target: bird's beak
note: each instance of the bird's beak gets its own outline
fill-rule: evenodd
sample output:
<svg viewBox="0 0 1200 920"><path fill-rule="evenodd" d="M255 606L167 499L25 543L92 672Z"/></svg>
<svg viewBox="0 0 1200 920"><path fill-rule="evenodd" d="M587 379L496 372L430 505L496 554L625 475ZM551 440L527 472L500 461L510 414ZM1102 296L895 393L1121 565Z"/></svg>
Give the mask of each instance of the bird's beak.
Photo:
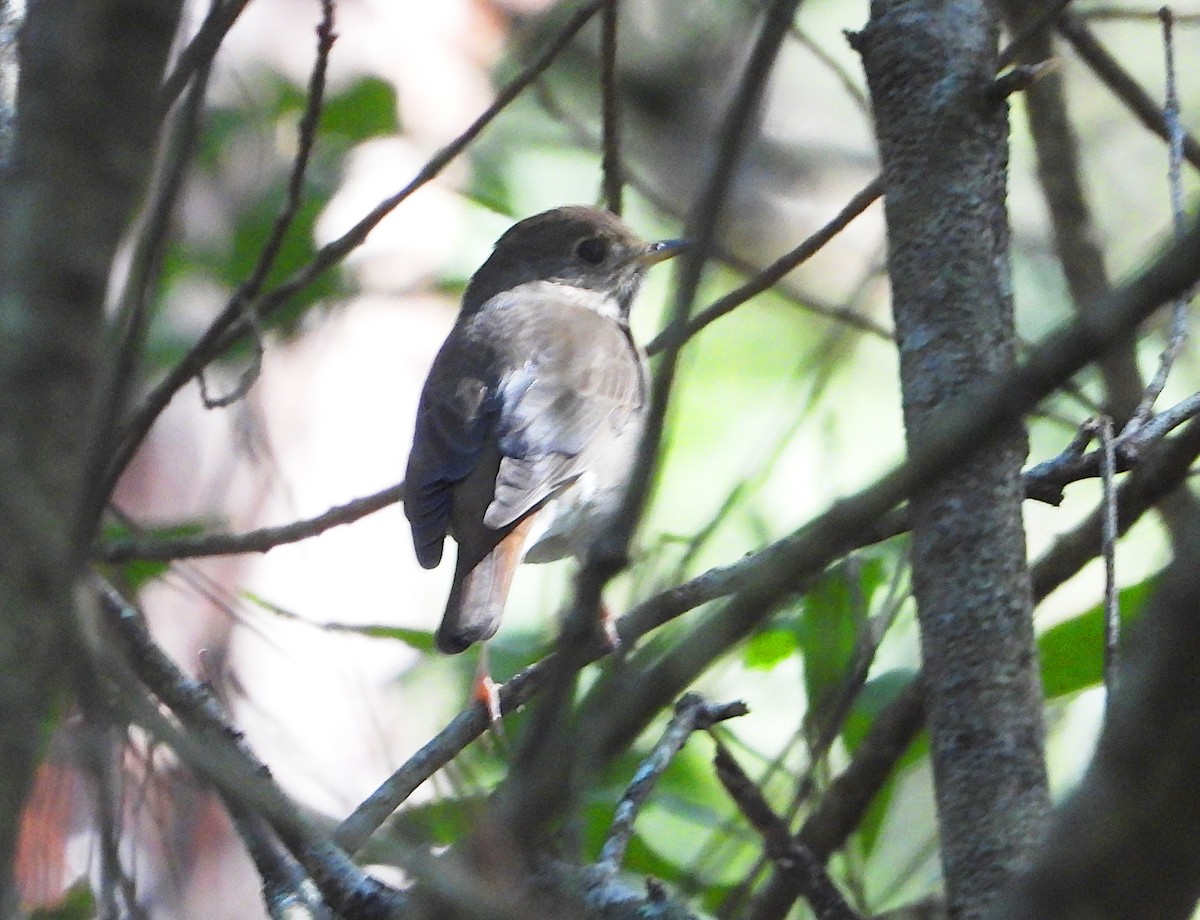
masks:
<svg viewBox="0 0 1200 920"><path fill-rule="evenodd" d="M689 247L690 241L683 239L672 239L650 243L634 258L644 266L649 266L674 257Z"/></svg>

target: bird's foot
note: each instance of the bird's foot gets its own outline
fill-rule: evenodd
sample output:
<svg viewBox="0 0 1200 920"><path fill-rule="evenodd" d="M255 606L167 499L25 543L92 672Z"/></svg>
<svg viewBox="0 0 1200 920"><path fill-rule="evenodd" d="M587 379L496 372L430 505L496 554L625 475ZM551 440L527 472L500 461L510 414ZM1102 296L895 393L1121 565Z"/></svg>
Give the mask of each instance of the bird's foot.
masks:
<svg viewBox="0 0 1200 920"><path fill-rule="evenodd" d="M598 624L602 635L608 647L609 653L620 653L622 649L622 641L617 628L617 618L611 611L605 603L601 602L599 610Z"/></svg>
<svg viewBox="0 0 1200 920"><path fill-rule="evenodd" d="M501 705L499 691L499 687L490 675L487 644L480 645L476 674L472 688L472 699L480 703L488 717L489 725L493 727L498 726L501 720Z"/></svg>
<svg viewBox="0 0 1200 920"><path fill-rule="evenodd" d="M472 698L483 706L491 725L495 725L501 721L501 709L499 691L499 687L489 674L484 673L476 676L472 691Z"/></svg>

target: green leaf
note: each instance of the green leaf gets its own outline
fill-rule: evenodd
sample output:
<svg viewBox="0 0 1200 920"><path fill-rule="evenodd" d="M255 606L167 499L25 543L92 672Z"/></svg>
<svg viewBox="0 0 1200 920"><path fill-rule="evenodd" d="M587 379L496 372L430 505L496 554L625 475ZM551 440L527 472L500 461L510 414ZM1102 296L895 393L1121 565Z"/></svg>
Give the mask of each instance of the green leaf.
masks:
<svg viewBox="0 0 1200 920"><path fill-rule="evenodd" d="M804 677L810 712L819 712L830 695L839 689L853 659L860 617L865 612L862 595L851 582L845 566L839 566L824 575L804 597L802 615L796 624L795 633L804 658Z"/></svg>
<svg viewBox="0 0 1200 920"><path fill-rule="evenodd" d="M169 539L198 535L205 532L208 525L198 521L190 521L164 527L134 530L119 524L109 524L103 530L100 543L112 545L124 543L135 539L139 542L157 539ZM165 574L171 565L170 561L132 559L113 567L119 574L119 578L134 594L147 584Z"/></svg>
<svg viewBox="0 0 1200 920"><path fill-rule="evenodd" d="M1038 639L1044 693L1047 699L1052 699L1102 684L1105 635L1103 604L1047 629ZM1122 634L1139 618L1146 601L1156 586L1158 575L1119 591Z"/></svg>
<svg viewBox="0 0 1200 920"><path fill-rule="evenodd" d="M244 591L240 594L245 600L278 617L303 623L317 629L334 632L400 641L419 651L430 652L434 647L434 639L432 631L386 625L371 624L357 625L314 621L270 601L250 591Z"/></svg>
<svg viewBox="0 0 1200 920"><path fill-rule="evenodd" d="M460 797L445 797L417 804L408 804L396 813L389 825L388 835L395 835L401 839L437 846L449 845L464 838L474 827L487 804L485 795L469 795Z"/></svg>
<svg viewBox="0 0 1200 920"><path fill-rule="evenodd" d="M392 626L368 625L359 627L349 626L345 627L346 631L351 631L367 636L399 641L419 651L428 653L433 651L435 646L434 633L430 630L425 630Z"/></svg>
<svg viewBox="0 0 1200 920"><path fill-rule="evenodd" d="M508 178L502 168L502 161L500 157L475 156L472 161L472 169L464 195L469 200L495 213L510 217L515 217L515 210Z"/></svg>
<svg viewBox="0 0 1200 920"><path fill-rule="evenodd" d="M849 751L853 753L861 743L880 714L905 692L917 674L915 670L908 668L898 668L883 673L867 682L856 697L844 724L842 736Z"/></svg>
<svg viewBox="0 0 1200 920"><path fill-rule="evenodd" d="M62 899L55 905L32 910L29 915L32 920L87 920L96 916L96 904L94 895L86 878L80 878L65 892Z"/></svg>
<svg viewBox="0 0 1200 920"><path fill-rule="evenodd" d="M393 85L377 77L365 77L353 83L347 90L326 99L321 115L318 136L330 133L337 134L354 144L373 138L397 133L400 129L397 113L397 99Z"/></svg>
<svg viewBox="0 0 1200 920"><path fill-rule="evenodd" d="M794 631L784 627L773 627L762 631L753 636L747 643L743 655L745 665L753 670L769 671L796 652L799 645Z"/></svg>
<svg viewBox="0 0 1200 920"><path fill-rule="evenodd" d="M867 682L857 697L844 725L842 735L848 749L852 753L858 748L880 714L884 711L909 687L917 672L911 669L901 668L886 672ZM872 800L857 829L860 840L866 852L870 853L875 844L889 805L897 775L908 766L925 756L928 750L927 734L921 732L896 763L891 775Z"/></svg>

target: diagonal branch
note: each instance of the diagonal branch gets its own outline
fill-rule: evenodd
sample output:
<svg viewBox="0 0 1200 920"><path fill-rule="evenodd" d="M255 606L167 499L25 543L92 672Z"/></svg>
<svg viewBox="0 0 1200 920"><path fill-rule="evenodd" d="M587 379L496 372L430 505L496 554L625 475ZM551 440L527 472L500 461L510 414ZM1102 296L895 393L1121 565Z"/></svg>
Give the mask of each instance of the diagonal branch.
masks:
<svg viewBox="0 0 1200 920"><path fill-rule="evenodd" d="M264 320L284 305L297 293L346 258L383 219L418 190L436 177L469 146L498 115L551 65L558 55L599 9L604 0L588 0L572 15L552 41L511 81L500 91L492 104L457 138L432 157L405 187L380 203L342 236L321 248L310 263L278 286L262 295L253 305L243 305L234 298L210 325L184 358L155 386L131 419L111 462L106 478L109 492L168 403L192 378L247 333L239 321L248 311Z"/></svg>
<svg viewBox="0 0 1200 920"><path fill-rule="evenodd" d="M1082 18L1071 13L1065 13L1058 21L1059 32L1068 41L1079 56L1108 87L1147 128L1169 142L1170 130L1161 108L1098 39ZM1200 170L1200 143L1192 134L1183 134L1182 141L1184 157L1196 168Z"/></svg>
<svg viewBox="0 0 1200 920"><path fill-rule="evenodd" d="M759 789L747 775L726 747L718 741L715 760L717 776L746 819L763 838L768 856L809 903L818 920L859 920L859 915L851 908L826 871L822 860L800 841L792 837L785 822L772 810Z"/></svg>
<svg viewBox="0 0 1200 920"><path fill-rule="evenodd" d="M402 500L405 486L401 483L372 494L331 508L312 518L238 534L220 533L168 538L119 539L100 545L92 556L99 561L118 563L133 559L165 561L187 558L269 551L275 547L310 538L337 526L351 523Z"/></svg>

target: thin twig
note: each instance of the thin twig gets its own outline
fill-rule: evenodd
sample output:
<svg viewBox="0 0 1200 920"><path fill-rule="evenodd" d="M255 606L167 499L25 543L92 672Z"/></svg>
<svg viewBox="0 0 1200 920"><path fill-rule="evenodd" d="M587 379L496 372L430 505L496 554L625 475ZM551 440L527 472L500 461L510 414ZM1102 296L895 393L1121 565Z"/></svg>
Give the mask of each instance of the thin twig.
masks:
<svg viewBox="0 0 1200 920"><path fill-rule="evenodd" d="M344 819L332 835L334 841L348 853L355 854L370 837L415 790L491 726L490 719L481 706L470 704L388 778ZM501 713L505 715L518 710L539 691L554 657L553 653L520 672L497 688ZM607 651L598 636L590 650L597 659Z"/></svg>
<svg viewBox="0 0 1200 920"><path fill-rule="evenodd" d="M81 545L85 536L93 533L110 493L101 486L105 467L119 436L119 421L129 404L143 351L150 314L150 304L161 275L163 260L171 235L170 230L183 186L200 134L199 127L211 70L207 64L200 63L183 104L175 111L165 137L145 214L133 240L129 270L113 327L116 331L115 355L103 385L90 460L87 491L78 525Z"/></svg>
<svg viewBox="0 0 1200 920"><path fill-rule="evenodd" d="M457 138L430 158L408 185L377 205L345 234L318 250L311 261L286 281L261 296L254 310L260 318L266 319L317 278L338 264L360 245L380 222L414 193L436 177L472 143L478 136L519 94L542 74L597 11L605 0L588 0L568 20L547 47L498 93L492 104ZM235 328L244 311L241 304L231 301L200 337L187 354L149 394L128 425L105 479L105 493L109 493L156 420L177 392L201 370L238 340L245 331Z"/></svg>
<svg viewBox="0 0 1200 920"><path fill-rule="evenodd" d="M315 826L272 780L268 768L254 755L238 731L229 724L215 699L203 685L186 677L153 639L140 612L100 579L92 579L104 624L126 652L123 660L97 647L96 669L112 681L131 717L172 746L177 753L227 795L261 816L310 875L335 910L342 913L355 904L360 910L375 909L380 917L393 917L403 895L359 869ZM172 724L155 704L139 693L144 683L189 730L185 733Z"/></svg>
<svg viewBox="0 0 1200 920"><path fill-rule="evenodd" d="M214 0L204 21L187 47L181 52L173 70L165 79L160 93L163 110L171 106L194 76L210 66L227 34L250 0Z"/></svg>
<svg viewBox="0 0 1200 920"><path fill-rule="evenodd" d="M617 806L612 823L596 864L602 877L614 878L620 869L638 814L664 772L694 730L707 730L720 721L747 714L748 708L741 701L714 707L698 694L688 692L677 702L674 714L661 738L647 758L643 761Z"/></svg>
<svg viewBox="0 0 1200 920"><path fill-rule="evenodd" d="M990 98L998 102L1016 93L1026 91L1037 82L1057 70L1062 65L1058 58L1051 58L1034 64L1015 65L996 77L989 89Z"/></svg>
<svg viewBox="0 0 1200 920"><path fill-rule="evenodd" d="M1161 108L1154 100L1105 47L1080 17L1067 11L1058 21L1059 32L1068 41L1079 56L1114 94L1147 128L1160 137L1169 141L1170 132ZM1200 168L1200 141L1190 134L1185 134L1182 141L1184 158L1195 167Z"/></svg>
<svg viewBox="0 0 1200 920"><path fill-rule="evenodd" d="M605 205L612 212L619 215L623 212L623 174L620 150L621 134L619 96L616 70L619 0L605 0L602 10L601 47L602 135L602 168Z"/></svg>
<svg viewBox="0 0 1200 920"><path fill-rule="evenodd" d="M1116 542L1119 536L1118 527L1117 498L1115 485L1116 465L1115 442L1112 417L1104 416L1097 420L1095 427L1102 449L1101 475L1103 518L1101 545L1105 571L1104 606L1105 616L1104 671L1104 681L1107 693L1107 700L1111 700L1116 688L1119 665L1120 617L1119 598L1116 579Z"/></svg>
<svg viewBox="0 0 1200 920"><path fill-rule="evenodd" d="M1030 20L1020 33L1012 38L1006 47L1002 49L998 58L998 68L1002 69L1012 64L1017 58L1020 51L1028 41L1048 27L1060 16L1072 0L1056 0Z"/></svg>
<svg viewBox="0 0 1200 920"><path fill-rule="evenodd" d="M235 830L242 841L260 878L264 904L271 920L333 920L333 916L327 904L320 899L307 874L299 864L281 845L264 820L226 795L224 802Z"/></svg>
<svg viewBox="0 0 1200 920"><path fill-rule="evenodd" d="M315 517L282 525L262 528L239 534L204 534L170 538L118 539L99 544L92 557L106 562L122 562L132 559L165 561L189 558L259 552L266 552L278 546L311 538L337 526L351 523L402 500L404 493L404 484L400 483L377 492L331 508Z"/></svg>
<svg viewBox="0 0 1200 920"><path fill-rule="evenodd" d="M763 838L767 852L778 868L805 898L819 920L859 920L860 915L852 909L826 871L820 859L807 847L792 837L785 822L774 813L758 788L746 774L726 747L718 739L715 760L717 776L743 815Z"/></svg>
<svg viewBox="0 0 1200 920"><path fill-rule="evenodd" d="M794 784L794 791L782 818L789 827L817 787L817 769L824 761L831 747L843 731L854 701L865 684L882 639L908 596L901 590L903 565L897 565L886 599L878 616L866 619L859 631L852 667L843 680L829 705L821 704L824 716L816 737L809 745L808 766ZM729 909L736 906L734 898L744 899L756 882L768 858L760 857L760 863L747 876L739 892L731 894L724 904L725 916L733 916ZM848 793L835 782L834 786L826 790L820 801L819 808L831 795L845 798ZM863 744L871 743L878 722L881 731L892 723L883 721L887 716L885 712L876 720ZM799 841L810 848L821 859L826 859L833 850L812 848L810 841L798 836ZM810 701L810 710L805 719L807 723L817 701ZM849 770L855 768L853 761Z"/></svg>
<svg viewBox="0 0 1200 920"><path fill-rule="evenodd" d="M1175 20L1170 7L1164 5L1159 11L1162 25L1165 71L1165 99L1163 115L1167 126L1169 158L1168 171L1170 200L1176 235L1184 231L1185 223L1184 200L1181 174L1184 140L1184 132L1181 120L1181 106L1179 96L1173 25Z"/></svg>
<svg viewBox="0 0 1200 920"><path fill-rule="evenodd" d="M679 348L708 325L774 285L787 274L814 255L882 195L883 189L882 177L878 176L852 197L836 216L792 250L759 272L740 286L721 297L682 324L669 324L647 347L647 353L652 354Z"/></svg>
<svg viewBox="0 0 1200 920"><path fill-rule="evenodd" d="M1080 18L1090 21L1104 21L1108 20L1127 21L1143 21L1150 22L1161 19L1159 11L1145 8L1108 6L1093 6L1078 12ZM1200 13L1174 13L1175 23L1192 25L1200 23Z"/></svg>
<svg viewBox="0 0 1200 920"><path fill-rule="evenodd" d="M869 118L871 117L871 107L864 89L854 80L849 71L806 31L796 24L792 26L791 35L807 50L817 58L835 78L862 114Z"/></svg>
<svg viewBox="0 0 1200 920"><path fill-rule="evenodd" d="M1180 105L1178 93L1172 13L1165 5L1158 11L1161 19L1166 77L1165 102L1162 115L1167 130L1168 148L1168 182L1173 225L1177 236L1183 232L1185 222L1181 170L1184 140L1184 134L1180 118ZM1172 309L1172 320L1168 341L1161 354L1154 376L1148 385L1130 425L1136 427L1146 422L1152 415L1154 406L1166 385L1171 371L1186 342L1188 334L1188 298L1183 296L1175 300Z"/></svg>
<svg viewBox="0 0 1200 920"><path fill-rule="evenodd" d="M1096 433L1090 421L1081 426L1075 438L1059 455L1034 466L1023 473L1026 497L1057 506L1064 499L1063 490L1068 484L1099 475L1103 461L1102 449L1083 452ZM1133 419L1114 440L1117 472L1124 472L1135 467L1142 457L1171 431L1200 413L1200 391L1142 422Z"/></svg>
<svg viewBox="0 0 1200 920"><path fill-rule="evenodd" d="M251 362L243 371L233 389L222 397L210 397L203 368L197 372L202 402L207 409L224 408L243 398L260 376L264 353L263 333L252 305L276 263L284 241L302 204L304 182L315 141L324 99L329 58L337 36L334 30L334 0L321 0L321 18L316 28L317 41L316 54L309 81L306 105L297 130L297 151L293 159L283 206L275 219L270 234L262 246L255 266L233 295L232 301L245 309L232 326L235 330L241 326L251 334L254 348Z"/></svg>
<svg viewBox="0 0 1200 920"><path fill-rule="evenodd" d="M763 288L776 288L780 294L804 310L870 334L887 341L893 341L892 332L871 318L845 306L823 303L813 292L800 290L796 285L781 285L783 276L768 284ZM539 83L536 90L538 101L550 115L568 127L583 147L595 149L598 141L579 120L561 106L544 83ZM635 189L664 214L682 218L682 212L679 202L664 195L626 164L625 179L628 185ZM762 271L771 271L770 265L765 269L733 251L720 241L715 241L711 257L725 263L750 278L747 284L753 284ZM657 342L651 343L649 354L656 354L660 347ZM709 307L700 311L700 316L708 312Z"/></svg>
<svg viewBox="0 0 1200 920"><path fill-rule="evenodd" d="M1200 454L1200 419L1193 419L1175 437L1161 441L1125 479L1117 491L1119 533L1123 534L1151 508L1155 506L1183 483L1193 463ZM1035 599L1043 599L1077 573L1102 550L1103 509L1098 508L1072 530L1059 536L1055 542L1031 568L1031 578Z"/></svg>

